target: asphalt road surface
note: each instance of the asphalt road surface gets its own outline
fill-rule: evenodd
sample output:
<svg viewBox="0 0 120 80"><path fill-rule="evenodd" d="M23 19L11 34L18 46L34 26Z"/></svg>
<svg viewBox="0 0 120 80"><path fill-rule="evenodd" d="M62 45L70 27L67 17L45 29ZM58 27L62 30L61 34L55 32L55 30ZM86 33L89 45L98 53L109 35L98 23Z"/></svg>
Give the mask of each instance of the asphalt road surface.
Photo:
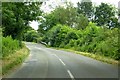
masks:
<svg viewBox="0 0 120 80"><path fill-rule="evenodd" d="M30 50L30 54L23 64L22 63L21 67L10 74L7 78L72 78L70 79L75 80L75 78L118 78L118 67L113 65L101 62L78 54L74 54L74 53L61 50L57 50L49 48L47 48L44 46L40 44L31 43L27 42L26 45Z"/></svg>

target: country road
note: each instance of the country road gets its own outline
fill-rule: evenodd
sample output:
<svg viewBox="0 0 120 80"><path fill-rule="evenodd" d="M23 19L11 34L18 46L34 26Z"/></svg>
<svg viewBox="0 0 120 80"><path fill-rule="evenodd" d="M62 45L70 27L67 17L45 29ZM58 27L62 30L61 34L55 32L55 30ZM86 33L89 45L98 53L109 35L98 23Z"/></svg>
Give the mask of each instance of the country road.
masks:
<svg viewBox="0 0 120 80"><path fill-rule="evenodd" d="M46 47L40 44L32 43L27 42L26 45L30 50L30 54L25 61L21 66L21 67L12 73L6 78L69 78L73 80L75 80L75 78L118 78L118 67L113 65L101 62L81 55L72 53L73 52L68 52L61 50L57 50L49 48Z"/></svg>

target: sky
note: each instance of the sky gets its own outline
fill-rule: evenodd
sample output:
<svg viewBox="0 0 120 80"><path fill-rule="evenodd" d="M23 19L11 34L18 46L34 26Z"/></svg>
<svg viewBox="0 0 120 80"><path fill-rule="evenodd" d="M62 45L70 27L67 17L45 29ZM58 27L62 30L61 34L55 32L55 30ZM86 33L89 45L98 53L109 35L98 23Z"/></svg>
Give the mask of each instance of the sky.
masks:
<svg viewBox="0 0 120 80"><path fill-rule="evenodd" d="M76 3L81 0L46 0L46 1L43 5L42 3L41 9L45 11L43 12L49 12L53 9L49 9L49 6L51 8L55 8L55 6L61 5L65 5L62 3L66 1L70 1L75 5L73 6L77 6L78 5ZM118 3L120 0L90 0L92 1L94 5L100 5L101 3L102 2L111 4L116 7L118 7ZM38 23L34 21L32 22L31 22L30 26L36 30L38 29ZM87 1L88 0L86 0L86 1Z"/></svg>

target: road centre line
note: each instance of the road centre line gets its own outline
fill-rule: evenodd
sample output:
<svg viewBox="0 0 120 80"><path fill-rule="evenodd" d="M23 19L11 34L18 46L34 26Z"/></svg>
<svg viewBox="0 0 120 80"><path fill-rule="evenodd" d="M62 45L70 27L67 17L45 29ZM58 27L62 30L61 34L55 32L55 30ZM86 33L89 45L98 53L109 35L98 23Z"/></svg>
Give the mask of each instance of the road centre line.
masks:
<svg viewBox="0 0 120 80"><path fill-rule="evenodd" d="M61 63L65 66L67 65L60 59L59 59Z"/></svg>
<svg viewBox="0 0 120 80"><path fill-rule="evenodd" d="M69 75L72 80L75 80L74 77L70 71L71 70L67 70L67 71Z"/></svg>
<svg viewBox="0 0 120 80"><path fill-rule="evenodd" d="M72 80L75 80L74 77L70 71L70 70L67 69L67 71L69 75ZM50 54L53 55L58 58L61 63L65 66L67 65L55 54Z"/></svg>
<svg viewBox="0 0 120 80"><path fill-rule="evenodd" d="M65 66L66 64L55 54L51 54L58 58L61 63Z"/></svg>

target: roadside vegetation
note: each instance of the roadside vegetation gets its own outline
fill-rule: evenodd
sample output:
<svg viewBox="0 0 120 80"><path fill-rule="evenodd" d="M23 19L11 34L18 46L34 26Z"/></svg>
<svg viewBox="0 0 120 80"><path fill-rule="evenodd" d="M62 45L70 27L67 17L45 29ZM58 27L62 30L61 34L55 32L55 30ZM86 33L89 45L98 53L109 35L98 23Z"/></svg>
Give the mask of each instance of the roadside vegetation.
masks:
<svg viewBox="0 0 120 80"><path fill-rule="evenodd" d="M28 40L28 38L29 38L29 42L30 41L34 40L30 38L32 38L34 36L35 38L36 36L36 33L34 31L28 31L32 29L29 27L29 23L34 20L38 21L38 17L41 13L41 11L37 9L39 9L40 8L41 2L40 3L38 2L33 3L31 2L3 2L2 5L2 25L0 29L0 41L1 39L0 47L1 47L0 49L2 49L0 55L1 55L0 58L0 62L3 62L1 63L0 64L2 66L2 70L1 75L4 75L14 68L18 65L22 63L29 54L29 51L23 42L22 42L24 37L23 36L24 33L28 32L29 33L24 35L27 35L33 36L32 37L30 37L24 39L24 40ZM31 32L34 33L35 33L35 35L31 35Z"/></svg>
<svg viewBox="0 0 120 80"><path fill-rule="evenodd" d="M93 6L93 3L89 0L89 2L84 2L84 0L82 1L77 3L77 7L74 7L73 4L68 2L64 3L66 6L67 7L61 6L57 6L54 10L49 13L44 13L40 16L42 16L38 22L40 23L37 31L28 31L28 32L24 34L24 39L27 39L24 41L29 41L34 42L43 43L48 46L51 47L68 50L71 51L71 50L77 52L78 54L83 53L82 55L88 56L101 61L113 64L118 64L118 62L120 59L118 40L119 36L118 32L120 24L118 24L118 20L116 16L118 13L118 9L115 7L111 5L106 3L102 3L98 6Z"/></svg>
<svg viewBox="0 0 120 80"><path fill-rule="evenodd" d="M107 29L104 29L95 25L95 24L90 22L88 26L87 25L86 29L82 30L77 30L67 27L69 26L61 25L59 24L55 26L50 30L47 32L46 36L42 39L44 43L45 41L49 46L54 47L60 48L69 49L82 52L89 52L89 54L101 55L102 56L108 57L115 60L119 60L120 56L118 52L118 30L119 29L115 28L111 30ZM99 56L98 57L99 59Z"/></svg>
<svg viewBox="0 0 120 80"><path fill-rule="evenodd" d="M2 59L1 61L2 55L2 29L0 25L0 77L2 77Z"/></svg>
<svg viewBox="0 0 120 80"><path fill-rule="evenodd" d="M18 40L13 40L11 36L6 36L8 37L3 37L2 40L2 58L3 58L11 54L15 53L15 51L16 51L23 47L23 44L20 48L19 44L20 44Z"/></svg>
<svg viewBox="0 0 120 80"><path fill-rule="evenodd" d="M78 51L71 49L60 48L52 47L53 48L59 50L64 50L69 52L73 52L73 53L82 55L88 57L101 61L109 64L117 65L118 66L119 65L119 61L111 58L107 56L104 56L99 54L95 54L88 52L84 52Z"/></svg>
<svg viewBox="0 0 120 80"><path fill-rule="evenodd" d="M25 32L23 36L23 41L31 42L35 42L36 43L40 41L41 41L41 36L38 32L31 28Z"/></svg>
<svg viewBox="0 0 120 80"><path fill-rule="evenodd" d="M77 7L74 7L72 3L66 3L66 7L62 6L59 6L56 8L50 13L43 14L43 17L45 18L41 18L39 27L38 32L39 33L43 34L41 41L42 42L44 42L48 45L46 46L53 47L59 49L69 50L70 51L77 52L78 54L83 53L82 55L88 56L101 61L113 64L118 64L118 62L120 59L119 49L118 40L119 36L118 32L120 24L117 22L118 20L116 16L118 13L118 9L111 5L106 3L102 3L98 6L93 6L92 2L89 0L89 2L84 2L84 0L81 0L83 1L77 3Z"/></svg>
<svg viewBox="0 0 120 80"><path fill-rule="evenodd" d="M0 29L1 30L2 30L2 33L0 33L0 39L2 43L0 43L0 47L2 47L0 60L3 60L2 71L3 69L2 74L6 73L14 67L19 64L22 63L29 53L29 51L22 42L23 41L42 43L45 43L47 46L56 48L60 48L66 50L72 51L76 53L91 57L105 62L112 63L118 64L118 62L120 59L120 55L119 53L120 49L118 44L118 40L119 36L118 32L120 24L118 24L118 20L116 16L118 13L118 9L112 5L106 3L102 3L99 5L94 5L93 7L93 3L89 0L87 1L89 2L84 2L84 0L80 1L82 2L78 2L76 7L75 8L71 2L64 2L64 6L60 6L60 5L53 9L53 11L46 13L40 9L42 2L18 2L20 3L6 2L2 3L2 25ZM33 21L37 21L39 24L38 30L36 30L32 29L29 24ZM109 58L108 61L104 59Z"/></svg>
<svg viewBox="0 0 120 80"><path fill-rule="evenodd" d="M18 40L14 40L9 36L7 37L3 37L2 40L2 59L1 57L2 61L2 75L6 74L7 72L13 68L21 63L22 63L29 53L29 51L26 47L24 43L22 43L22 47L19 46L19 41Z"/></svg>

